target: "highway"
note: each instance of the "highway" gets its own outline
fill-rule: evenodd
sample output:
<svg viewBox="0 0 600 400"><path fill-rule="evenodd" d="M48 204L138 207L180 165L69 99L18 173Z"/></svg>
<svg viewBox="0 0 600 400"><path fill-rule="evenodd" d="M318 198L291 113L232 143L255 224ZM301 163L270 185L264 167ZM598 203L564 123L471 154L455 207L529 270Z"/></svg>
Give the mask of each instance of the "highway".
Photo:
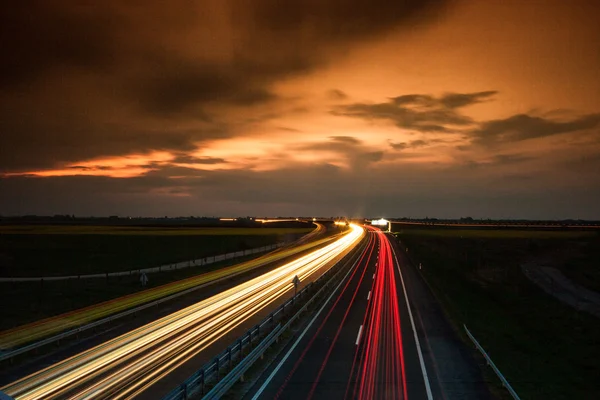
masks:
<svg viewBox="0 0 600 400"><path fill-rule="evenodd" d="M311 280L358 244L364 236L364 229L353 224L348 232L325 246L273 270L183 309L18 380L0 389L17 399L55 399L62 398L85 399L128 399L146 396L153 399L146 391L162 379L215 343L222 339L246 321L270 308L292 290L292 278L297 275L303 281Z"/></svg>
<svg viewBox="0 0 600 400"><path fill-rule="evenodd" d="M484 399L489 397L477 365L463 347L436 304L432 303L422 285L414 276L406 280L408 269L405 258L397 258L400 251L393 237L370 227L368 243L358 262L327 301L276 357L244 395L244 399L438 399ZM413 305L405 287L409 282L411 293L417 293L418 306ZM435 329L429 337L423 321Z"/></svg>

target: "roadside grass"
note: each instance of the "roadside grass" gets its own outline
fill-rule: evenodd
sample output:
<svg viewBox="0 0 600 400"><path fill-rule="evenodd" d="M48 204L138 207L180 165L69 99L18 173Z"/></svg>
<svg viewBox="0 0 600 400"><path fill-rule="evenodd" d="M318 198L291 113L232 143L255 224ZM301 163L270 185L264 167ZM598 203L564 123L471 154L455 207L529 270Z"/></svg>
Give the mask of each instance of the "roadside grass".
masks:
<svg viewBox="0 0 600 400"><path fill-rule="evenodd" d="M173 235L177 236L206 235L214 236L219 235L277 235L307 233L313 230L315 227L303 228L265 227L254 228L250 227L200 227L196 228L188 227L155 227L121 226L83 225L0 225L0 235L9 234L32 234L57 235L61 234L94 235L144 235L159 236Z"/></svg>
<svg viewBox="0 0 600 400"><path fill-rule="evenodd" d="M169 234L152 234L148 232L129 234L45 234L39 233L0 234L0 277L78 275L132 270L157 266L259 247L279 242L287 239L300 237L303 232L281 234L275 233L269 229L253 229L251 234L221 234L217 235L201 234L184 234L185 230Z"/></svg>
<svg viewBox="0 0 600 400"><path fill-rule="evenodd" d="M428 229L403 229L396 235L409 250L408 254L414 263L423 263L422 272L449 316L465 339L461 324L465 323L523 399L583 399L600 398L600 386L598 379L600 375L600 348L597 344L600 333L600 320L561 303L535 286L521 272L519 263L532 257L543 257L561 247L579 246L580 241L598 240L596 233L582 232L458 230L432 228Z"/></svg>
<svg viewBox="0 0 600 400"><path fill-rule="evenodd" d="M514 229L497 229L483 228L479 229L442 228L437 227L429 228L411 228L397 229L401 226L395 225L395 231L404 232L409 232L414 235L429 237L467 238L490 239L498 239L502 238L509 239L529 239L533 240L540 239L568 239L591 238L598 237L598 232L594 231L548 230Z"/></svg>
<svg viewBox="0 0 600 400"><path fill-rule="evenodd" d="M0 304L10 304L10 307L1 307L0 312L0 331L89 306L158 286L247 261L259 255L249 255L249 256L237 258L203 266L163 272L149 275L148 287L143 288L139 280L139 275L112 277L108 279L93 279L49 281L42 284L35 282L13 283L9 284L0 291Z"/></svg>

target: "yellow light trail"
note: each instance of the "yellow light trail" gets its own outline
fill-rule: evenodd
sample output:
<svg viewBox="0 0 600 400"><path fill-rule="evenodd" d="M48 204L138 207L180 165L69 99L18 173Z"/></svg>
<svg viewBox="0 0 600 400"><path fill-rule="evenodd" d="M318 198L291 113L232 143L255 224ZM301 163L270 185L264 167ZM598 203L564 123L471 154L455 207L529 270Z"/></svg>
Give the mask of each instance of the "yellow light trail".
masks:
<svg viewBox="0 0 600 400"><path fill-rule="evenodd" d="M12 383L1 389L18 400L70 398L68 399L131 399L215 342L257 313L269 306L293 287L292 279L296 275L303 281L349 252L364 236L364 229L352 224L348 232L332 243L262 275L132 331Z"/></svg>

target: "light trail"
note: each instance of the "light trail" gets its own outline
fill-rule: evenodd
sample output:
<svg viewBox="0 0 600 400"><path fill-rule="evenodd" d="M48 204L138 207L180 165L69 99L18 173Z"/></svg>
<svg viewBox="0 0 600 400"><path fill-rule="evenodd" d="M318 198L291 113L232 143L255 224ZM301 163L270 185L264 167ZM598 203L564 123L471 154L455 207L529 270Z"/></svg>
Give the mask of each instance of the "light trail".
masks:
<svg viewBox="0 0 600 400"><path fill-rule="evenodd" d="M360 351L363 357L358 357L358 348L352 368L353 372L357 360L361 360L358 366L359 378L356 383L354 398L361 399L396 398L407 399L407 392L405 372L405 363L403 350L400 320L399 303L391 246L387 237L380 231L375 231L380 243L379 258L375 280L371 293L364 324L362 344Z"/></svg>
<svg viewBox="0 0 600 400"><path fill-rule="evenodd" d="M314 334L298 358L281 386L275 396L276 400L282 397L284 390L294 374L321 333L327 322L336 308L342 297L352 281L357 274L361 274L360 279L362 280L366 271L366 267L374 253L375 247L375 241L373 236L371 235L368 240L367 246L365 247L357 264L358 265L363 265L363 271L359 272L360 267L354 269L345 284ZM322 365L319 375L319 377L327 362L325 358ZM333 342L327 354L330 354L334 344ZM308 397L309 399L314 391L314 385ZM314 382L315 386L318 382L318 376ZM361 285L357 285L355 289L355 295L357 289ZM326 358L330 356L326 354ZM340 329L343 324L340 324ZM347 311L345 317L347 316Z"/></svg>
<svg viewBox="0 0 600 400"><path fill-rule="evenodd" d="M352 224L348 232L332 243L260 276L130 332L19 380L2 388L4 392L17 399L93 399L106 398L115 400L132 398L218 340L245 321L271 304L293 288L292 278L297 275L303 281L349 252L364 237L364 229Z"/></svg>

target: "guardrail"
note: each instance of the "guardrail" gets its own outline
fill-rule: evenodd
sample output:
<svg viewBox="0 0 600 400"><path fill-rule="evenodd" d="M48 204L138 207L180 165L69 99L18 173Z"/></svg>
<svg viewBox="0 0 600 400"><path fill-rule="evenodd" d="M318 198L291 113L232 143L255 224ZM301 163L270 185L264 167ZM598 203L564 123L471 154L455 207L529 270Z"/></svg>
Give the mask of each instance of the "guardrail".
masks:
<svg viewBox="0 0 600 400"><path fill-rule="evenodd" d="M259 357L252 358L250 354L242 360L243 351L254 342L259 340L261 335L266 335L270 327L271 331L261 343L269 344L259 348L258 354L262 355L266 349L284 333L299 316L336 280L345 269L340 266L350 264L360 252L356 250L347 262L343 263L338 261L339 268L334 267L330 269L313 282L309 283L293 297L285 302L269 315L260 323L240 337L235 343L194 373L184 382L165 396L162 400L188 400L192 395L203 394L207 384L216 383L213 389L221 387L220 379L228 381L222 385L232 384L227 388L228 390ZM302 305L287 321L282 327L280 322L284 319L287 307L288 311L298 301L314 290L317 286L321 286L319 290ZM242 367L232 369L233 361L236 357ZM232 371L221 379L220 374L223 369ZM202 397L206 399L219 397ZM221 389L217 389L222 396ZM275 327L276 322L280 323Z"/></svg>
<svg viewBox="0 0 600 400"><path fill-rule="evenodd" d="M93 279L127 276L138 275L144 273L153 273L164 272L199 266L204 266L231 259L265 252L283 247L287 243L281 242L256 248L205 257L200 259L190 260L174 263L166 264L156 267L131 270L118 272L77 275L59 276L31 277L0 277L0 283L28 282L44 282L64 280Z"/></svg>
<svg viewBox="0 0 600 400"><path fill-rule="evenodd" d="M279 323L275 329L253 350L247 356L216 385L204 396L204 399L209 400L217 400L221 398L253 364L258 358L262 356L265 350L278 338L281 325Z"/></svg>
<svg viewBox="0 0 600 400"><path fill-rule="evenodd" d="M474 344L477 349L479 350L486 360L488 365L492 368L502 383L502 384L508 391L515 400L520 400L518 395L509 383L483 348L463 323L463 326L467 335Z"/></svg>

